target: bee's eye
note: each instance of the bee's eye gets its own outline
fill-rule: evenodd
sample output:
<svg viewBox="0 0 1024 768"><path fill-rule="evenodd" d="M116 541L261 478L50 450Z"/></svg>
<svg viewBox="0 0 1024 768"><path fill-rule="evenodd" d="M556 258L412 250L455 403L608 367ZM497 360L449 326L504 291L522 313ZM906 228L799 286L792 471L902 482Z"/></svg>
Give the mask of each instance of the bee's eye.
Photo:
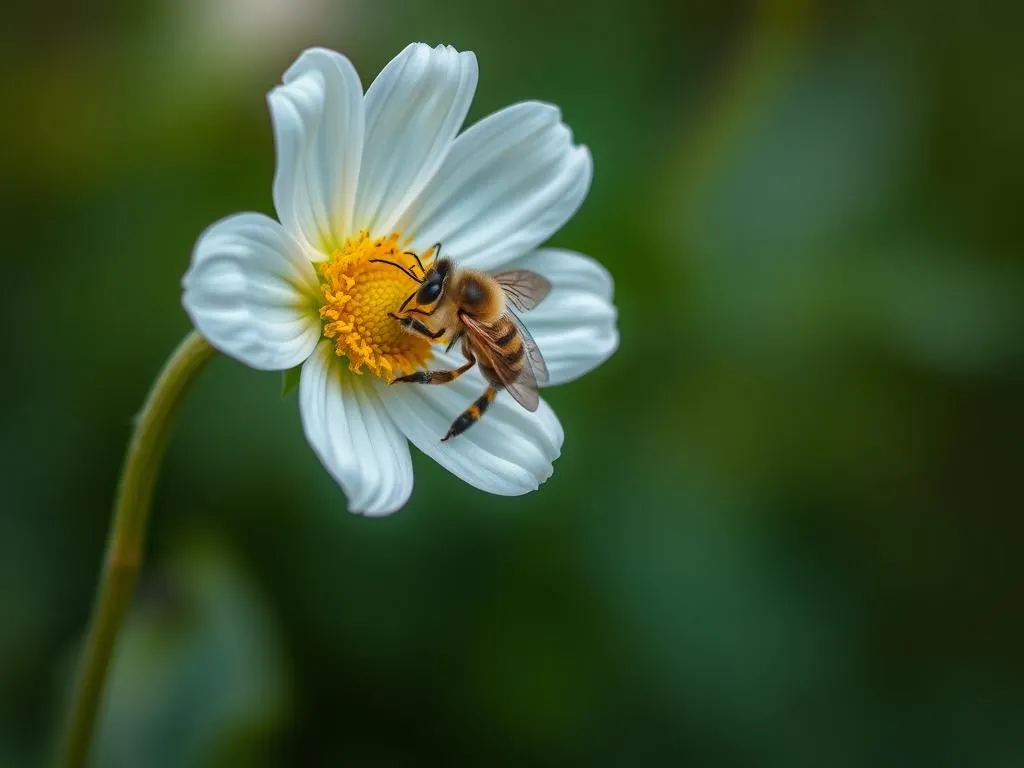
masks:
<svg viewBox="0 0 1024 768"><path fill-rule="evenodd" d="M429 282L422 285L417 294L417 301L421 304L429 304L434 302L440 295L443 285L439 282Z"/></svg>

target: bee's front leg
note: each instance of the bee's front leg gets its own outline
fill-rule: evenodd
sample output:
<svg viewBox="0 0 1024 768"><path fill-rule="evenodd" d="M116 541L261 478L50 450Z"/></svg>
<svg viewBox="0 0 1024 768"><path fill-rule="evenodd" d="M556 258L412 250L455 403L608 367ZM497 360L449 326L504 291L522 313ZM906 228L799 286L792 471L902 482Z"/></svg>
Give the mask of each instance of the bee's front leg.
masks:
<svg viewBox="0 0 1024 768"><path fill-rule="evenodd" d="M400 316L394 313L389 312L389 317L395 319L404 327L409 330L432 340L438 339L446 332L443 328L435 332L431 331L425 324L413 318L406 316Z"/></svg>

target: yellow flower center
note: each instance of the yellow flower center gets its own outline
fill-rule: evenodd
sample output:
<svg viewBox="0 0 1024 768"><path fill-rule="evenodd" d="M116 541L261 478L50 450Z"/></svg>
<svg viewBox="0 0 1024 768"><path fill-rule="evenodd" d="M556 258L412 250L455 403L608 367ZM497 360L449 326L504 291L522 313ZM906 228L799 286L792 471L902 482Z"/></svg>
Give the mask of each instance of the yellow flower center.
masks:
<svg viewBox="0 0 1024 768"><path fill-rule="evenodd" d="M324 337L334 340L336 355L348 358L350 371L361 373L364 366L377 376L390 380L423 367L431 355L431 344L426 338L407 332L388 312L397 312L402 303L419 285L401 270L389 264L371 262L371 259L382 259L416 270L414 258L402 252L399 232L374 240L363 230L333 252L329 261L317 264L324 303L320 310Z"/></svg>

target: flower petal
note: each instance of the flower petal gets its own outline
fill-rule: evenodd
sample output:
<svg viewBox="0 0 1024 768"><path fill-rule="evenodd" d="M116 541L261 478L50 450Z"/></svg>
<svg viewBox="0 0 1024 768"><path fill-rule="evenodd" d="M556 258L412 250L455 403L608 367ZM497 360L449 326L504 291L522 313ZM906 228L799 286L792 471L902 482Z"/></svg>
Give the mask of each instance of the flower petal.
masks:
<svg viewBox="0 0 1024 768"><path fill-rule="evenodd" d="M561 384L575 379L591 371L610 357L618 347L617 312L612 300L614 283L607 270L594 259L579 253L558 249L541 249L510 264L508 268L527 269L543 275L552 282L552 292L534 310L522 314L521 318L540 348L549 369L551 385Z"/></svg>
<svg viewBox="0 0 1024 768"><path fill-rule="evenodd" d="M353 65L341 54L321 48L305 50L283 76L284 84L273 89L268 96L277 151L277 164L273 188L274 203L283 226L310 250L311 258L328 253L351 233L355 196L363 148L364 114L362 86Z"/></svg>
<svg viewBox="0 0 1024 768"><path fill-rule="evenodd" d="M422 451L465 482L487 492L500 495L520 495L534 490L553 473L552 463L559 455L564 436L562 428L552 409L542 400L536 413L530 413L517 404L507 393L501 392L481 420L464 433L444 443L440 442L453 421L482 394L486 385L481 375L475 370L444 386L398 383L391 385L377 381L381 399L400 430ZM436 369L456 368L460 361L442 352L432 357L431 366Z"/></svg>
<svg viewBox="0 0 1024 768"><path fill-rule="evenodd" d="M319 288L315 271L300 245L275 221L258 213L240 213L218 221L201 234L194 249L191 264L183 279L183 306L197 329L214 347L251 367L262 370L283 370L300 364L310 355L320 335L320 325L315 303Z"/></svg>
<svg viewBox="0 0 1024 768"><path fill-rule="evenodd" d="M365 99L366 135L356 206L355 227L377 233L391 233L398 218L439 168L464 120L475 92L478 74L476 56L471 52L459 52L450 46L430 47L420 42L408 46L383 69L367 91Z"/></svg>
<svg viewBox="0 0 1024 768"><path fill-rule="evenodd" d="M410 496L413 484L413 473L409 448L406 440L384 408L369 376L352 373L341 358L335 356L332 342L324 339L302 367L299 388L300 415L306 437L320 461L346 493L350 512L376 516L390 514L403 506Z"/></svg>
<svg viewBox="0 0 1024 768"><path fill-rule="evenodd" d="M571 131L562 121L557 106L527 101L504 109L475 124L456 139L441 168L401 219L398 228L413 238L414 247L421 250L436 242L461 265L484 270L497 269L543 243L573 215L587 194L592 174L592 159L586 147L573 145Z"/></svg>

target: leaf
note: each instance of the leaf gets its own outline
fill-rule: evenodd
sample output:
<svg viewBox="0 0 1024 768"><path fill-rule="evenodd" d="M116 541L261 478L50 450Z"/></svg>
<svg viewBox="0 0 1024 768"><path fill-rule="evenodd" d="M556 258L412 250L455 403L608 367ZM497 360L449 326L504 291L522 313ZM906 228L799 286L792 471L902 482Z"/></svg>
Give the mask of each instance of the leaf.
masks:
<svg viewBox="0 0 1024 768"><path fill-rule="evenodd" d="M301 365L282 372L282 383L281 398L286 398L295 390L299 383L300 377Z"/></svg>

